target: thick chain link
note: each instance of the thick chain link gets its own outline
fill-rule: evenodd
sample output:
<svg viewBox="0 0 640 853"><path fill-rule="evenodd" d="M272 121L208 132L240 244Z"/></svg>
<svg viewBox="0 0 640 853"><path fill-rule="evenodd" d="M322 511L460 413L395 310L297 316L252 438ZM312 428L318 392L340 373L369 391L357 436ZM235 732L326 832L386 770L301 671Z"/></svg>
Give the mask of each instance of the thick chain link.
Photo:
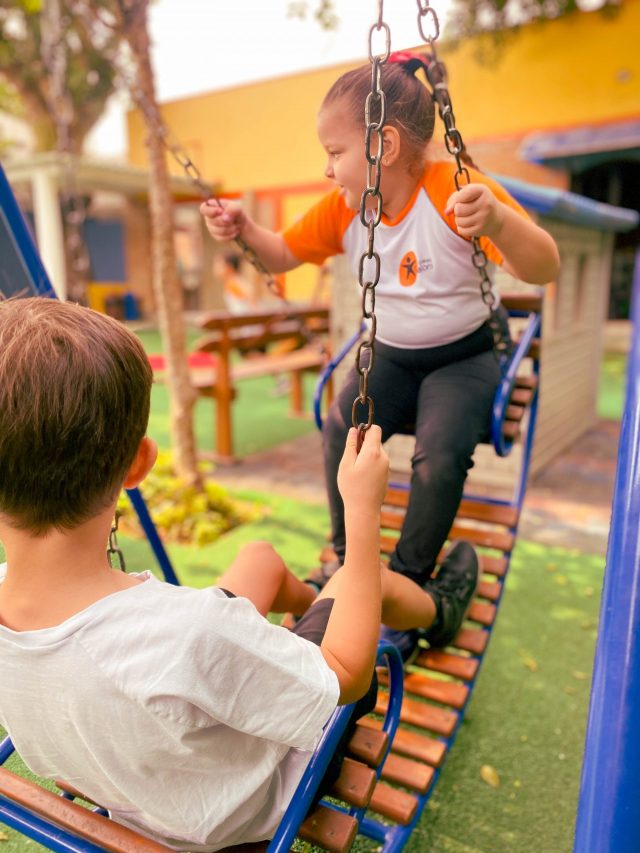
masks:
<svg viewBox="0 0 640 853"><path fill-rule="evenodd" d="M67 295L74 301L86 302L86 289L90 268L90 261L84 237L84 225L87 214L86 204L77 186L71 134L71 125L73 121L73 105L66 83L68 69L67 48L65 37L68 22L62 12L60 0L47 0L43 7L42 48L41 55L50 80L49 107L55 123L57 148L63 159L63 178L61 193L65 227L65 240L71 276Z"/></svg>
<svg viewBox="0 0 640 853"><path fill-rule="evenodd" d="M107 551L108 561L112 568L117 568L126 573L126 565L124 555L118 544L117 535L120 516L121 514L119 510L116 510L109 536ZM114 557L118 565L114 565Z"/></svg>
<svg viewBox="0 0 640 853"><path fill-rule="evenodd" d="M213 199L218 206L222 207L221 203L214 195L212 186L204 180L200 171L183 145L179 143L164 121L157 106L151 103L140 88L119 65L118 75L138 106L145 116L152 132L157 135L165 148L182 168L198 190L204 200ZM281 287L251 247L241 237L236 237L234 241L247 261L264 277L266 285L273 294L286 304Z"/></svg>
<svg viewBox="0 0 640 853"><path fill-rule="evenodd" d="M457 128L450 95L448 89L448 79L445 64L438 58L435 44L440 34L439 20L433 7L423 0L416 0L418 9L418 27L421 37L429 46L432 55L426 71L445 130L445 145L449 153L455 158L457 170L454 176L457 191L471 182L470 174L462 159L464 144L461 133ZM487 270L488 260L479 238L474 236L471 241L473 247L472 262L479 274L481 297L489 312L489 323L498 357L502 359L508 355L510 348L510 341L505 336L496 310L497 302Z"/></svg>
<svg viewBox="0 0 640 853"><path fill-rule="evenodd" d="M362 291L362 317L370 322L368 336L361 341L357 350L355 362L359 377L359 392L352 405L352 424L358 430L357 447L359 452L366 432L372 425L374 414L374 402L368 392L368 378L374 364L377 319L375 313L375 289L379 281L381 266L380 256L374 249L375 231L382 218L383 201L380 188L383 147L383 128L386 121L386 105L385 94L381 86L381 68L390 55L391 38L389 26L383 21L383 0L378 0L378 18L369 30L369 59L371 63L371 90L367 96L365 104L365 154L367 162L367 186L361 197L359 216L362 224L368 231L367 249L360 257L358 278ZM376 53L373 42L381 32L384 40L382 52ZM367 407L366 421L359 420L358 413L360 406ZM378 106L378 121L373 121L371 117L374 105ZM372 208L370 200L375 204Z"/></svg>

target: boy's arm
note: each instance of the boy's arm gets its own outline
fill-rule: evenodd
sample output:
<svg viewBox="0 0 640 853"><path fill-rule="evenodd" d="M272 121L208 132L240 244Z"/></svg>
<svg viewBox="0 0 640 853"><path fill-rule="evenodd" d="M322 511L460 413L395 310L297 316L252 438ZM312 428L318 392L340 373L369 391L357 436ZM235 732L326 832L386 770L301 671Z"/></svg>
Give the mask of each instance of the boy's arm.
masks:
<svg viewBox="0 0 640 853"><path fill-rule="evenodd" d="M217 241L230 241L238 237L245 241L267 268L274 273L285 272L299 266L301 262L292 254L281 235L258 225L250 218L239 203L222 200L211 200L201 204L200 211L210 235Z"/></svg>
<svg viewBox="0 0 640 853"><path fill-rule="evenodd" d="M341 704L347 704L361 697L369 687L375 663L381 613L381 588L379 539L380 523L380 509L386 488L388 472L388 459L381 445L380 427L372 426L367 432L360 454L356 454L356 429L350 430L338 476L338 482L345 506L346 552L344 565L332 580L330 596L335 600L320 649L325 659L338 678Z"/></svg>
<svg viewBox="0 0 640 853"><path fill-rule="evenodd" d="M478 183L470 183L451 195L444 214L454 213L457 232L464 237L488 237L504 257L503 268L515 277L532 284L544 284L555 279L559 271L559 253L554 240L546 231L495 197L489 186Z"/></svg>

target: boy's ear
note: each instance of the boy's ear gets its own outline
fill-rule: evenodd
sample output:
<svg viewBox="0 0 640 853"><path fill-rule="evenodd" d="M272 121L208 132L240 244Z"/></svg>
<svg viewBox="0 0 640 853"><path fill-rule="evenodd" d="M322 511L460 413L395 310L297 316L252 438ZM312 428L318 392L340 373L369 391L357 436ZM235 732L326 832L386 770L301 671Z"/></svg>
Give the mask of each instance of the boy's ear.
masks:
<svg viewBox="0 0 640 853"><path fill-rule="evenodd" d="M128 489L136 487L147 475L153 466L156 460L158 452L156 442L146 436L141 441L135 456L124 481L123 487Z"/></svg>
<svg viewBox="0 0 640 853"><path fill-rule="evenodd" d="M382 163L386 166L391 166L396 162L400 153L401 142L399 133L397 129L390 125L385 125L383 129L383 148Z"/></svg>

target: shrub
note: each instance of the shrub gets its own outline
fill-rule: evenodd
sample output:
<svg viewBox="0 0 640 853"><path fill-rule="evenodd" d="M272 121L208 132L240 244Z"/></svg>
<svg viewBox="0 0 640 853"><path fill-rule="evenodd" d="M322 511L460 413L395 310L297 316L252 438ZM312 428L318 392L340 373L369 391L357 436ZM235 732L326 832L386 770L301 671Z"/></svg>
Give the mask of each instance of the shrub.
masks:
<svg viewBox="0 0 640 853"><path fill-rule="evenodd" d="M175 474L171 454L165 451L160 453L154 467L142 485L141 489L153 520L168 541L202 546L217 540L221 535L243 523L257 518L259 514L255 507L232 498L224 488L205 476L213 473L214 467L211 463L200 462L198 467L205 477L204 492L188 484ZM140 535L139 525L130 523L135 514L124 491L118 500L118 509L121 514L120 529L128 533Z"/></svg>

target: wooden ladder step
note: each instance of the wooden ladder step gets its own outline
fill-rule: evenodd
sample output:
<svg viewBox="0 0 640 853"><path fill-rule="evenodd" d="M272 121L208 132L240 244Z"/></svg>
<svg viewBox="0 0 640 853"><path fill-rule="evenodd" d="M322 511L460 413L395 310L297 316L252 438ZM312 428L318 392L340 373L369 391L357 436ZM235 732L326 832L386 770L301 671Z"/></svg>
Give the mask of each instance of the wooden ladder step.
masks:
<svg viewBox="0 0 640 853"><path fill-rule="evenodd" d="M495 620L497 610L496 605L474 601L471 606L467 615L467 619L474 622L477 622L485 626L491 626Z"/></svg>
<svg viewBox="0 0 640 853"><path fill-rule="evenodd" d="M381 777L386 781L401 785L416 791L421 794L426 793L432 783L435 772L434 767L391 753L387 758L382 769Z"/></svg>
<svg viewBox="0 0 640 853"><path fill-rule="evenodd" d="M302 839L325 849L332 853L347 853L353 844L358 831L358 823L356 819L343 812L323 806L318 806L310 812L300 826L298 836Z"/></svg>
<svg viewBox="0 0 640 853"><path fill-rule="evenodd" d="M457 725L458 719L458 713L404 697L401 708L400 719L404 723L428 730L447 737L451 735ZM386 693L379 691L375 712L382 715L386 712L388 704L388 697Z"/></svg>
<svg viewBox="0 0 640 853"><path fill-rule="evenodd" d="M458 510L458 518L470 519L511 527L516 525L518 518L518 508L507 504L496 503L480 500L467 499L462 500ZM408 507L409 490L394 486L387 490L383 504L401 509Z"/></svg>
<svg viewBox="0 0 640 853"><path fill-rule="evenodd" d="M438 768L442 763L446 754L446 744L442 741L421 733L411 731L406 729L398 728L392 744L392 751L396 754L402 754ZM363 725L373 728L381 728L382 722L373 718L367 717L360 721Z"/></svg>
<svg viewBox="0 0 640 853"><path fill-rule="evenodd" d="M421 673L406 673L404 681L405 692L417 696L459 709L465 705L469 692L467 686L459 682L431 678Z"/></svg>
<svg viewBox="0 0 640 853"><path fill-rule="evenodd" d="M489 633L481 629L475 629L463 628L457 634L452 645L457 648L471 653L477 655L482 655L486 648L489 638Z"/></svg>
<svg viewBox="0 0 640 853"><path fill-rule="evenodd" d="M421 667L453 676L469 682L475 677L479 663L477 659L453 654L435 649L429 649L419 653L416 663Z"/></svg>
<svg viewBox="0 0 640 853"><path fill-rule="evenodd" d="M388 747L388 736L384 731L373 729L359 722L356 726L354 733L349 741L348 748L349 752L356 758L363 761L371 767L376 767L380 765Z"/></svg>
<svg viewBox="0 0 640 853"><path fill-rule="evenodd" d="M477 595L490 601L497 601L501 595L502 585L500 582L494 582L480 581L477 590Z"/></svg>
<svg viewBox="0 0 640 853"><path fill-rule="evenodd" d="M507 559L504 557L500 557L481 553L479 556L480 571L481 573L493 575L497 577L504 577L507 571Z"/></svg>
<svg viewBox="0 0 640 853"><path fill-rule="evenodd" d="M459 525L455 520L449 535L450 540L465 540L474 545L490 548L506 552L511 552L515 543L515 536L509 532L497 529L481 528L477 528L465 525Z"/></svg>
<svg viewBox="0 0 640 853"><path fill-rule="evenodd" d="M374 811L393 821L402 825L408 825L413 819L419 802L415 796L378 781L370 803L370 808Z"/></svg>
<svg viewBox="0 0 640 853"><path fill-rule="evenodd" d="M362 762L345 757L338 778L331 789L331 795L357 808L366 808L371 798L376 782L376 775L375 771Z"/></svg>

